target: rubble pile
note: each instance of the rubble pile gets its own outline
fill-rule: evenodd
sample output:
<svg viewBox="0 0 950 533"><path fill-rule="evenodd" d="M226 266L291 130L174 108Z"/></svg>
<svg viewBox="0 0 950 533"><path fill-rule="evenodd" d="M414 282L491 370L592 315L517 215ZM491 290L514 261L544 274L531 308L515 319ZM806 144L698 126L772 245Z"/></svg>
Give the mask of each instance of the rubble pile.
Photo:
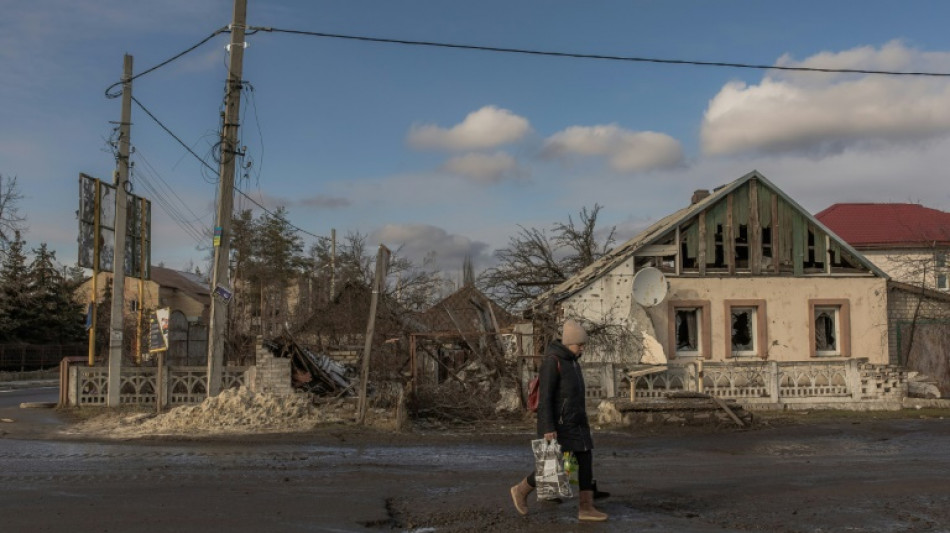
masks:
<svg viewBox="0 0 950 533"><path fill-rule="evenodd" d="M275 357L286 357L291 358L293 387L321 396L355 396L356 370L335 361L325 354L317 354L299 345L289 336L283 336L263 342Z"/></svg>
<svg viewBox="0 0 950 533"><path fill-rule="evenodd" d="M258 394L244 387L222 391L218 396L206 399L201 404L177 407L164 414L143 422L141 427L146 430L169 431L179 431L190 430L209 431L222 430L228 428L241 428L249 430L275 429L301 429L314 426L315 420L315 411L308 396L301 395L281 396L270 394Z"/></svg>
<svg viewBox="0 0 950 533"><path fill-rule="evenodd" d="M73 432L83 434L95 434L107 437L122 438L165 435L203 435L302 431L314 428L317 424L342 422L346 416L353 417L346 410L327 405L319 408L314 406L309 395L299 394L288 396L256 393L247 388L223 390L218 396L206 399L201 404L180 406L159 415L142 413L134 416L115 417L106 415L89 420L75 427Z"/></svg>

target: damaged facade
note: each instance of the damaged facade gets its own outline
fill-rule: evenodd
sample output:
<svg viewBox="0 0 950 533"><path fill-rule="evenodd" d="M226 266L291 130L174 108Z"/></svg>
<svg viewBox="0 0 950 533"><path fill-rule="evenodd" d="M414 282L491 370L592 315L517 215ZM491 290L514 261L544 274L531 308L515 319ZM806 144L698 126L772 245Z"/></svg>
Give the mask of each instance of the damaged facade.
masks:
<svg viewBox="0 0 950 533"><path fill-rule="evenodd" d="M775 396L766 390L786 385L802 386L805 382L782 374L763 378L762 362L785 364L861 360L875 366L888 363L887 302L887 275L836 235L756 170L709 193L698 190L689 206L662 219L538 299L533 309L534 316L558 322L567 317L582 318L591 328L632 335L632 343L592 343L585 358L587 363L611 367L599 374L601 394L606 397L621 395L630 378L625 372L642 364L670 363L671 369L693 363L744 365L757 368L751 385L761 384L758 396ZM648 266L661 270L668 283L668 293L659 304L645 308L633 301L633 277ZM700 389L718 386L716 382L697 368L678 377L682 387L695 380ZM811 376L811 386L848 386L844 370L821 377Z"/></svg>

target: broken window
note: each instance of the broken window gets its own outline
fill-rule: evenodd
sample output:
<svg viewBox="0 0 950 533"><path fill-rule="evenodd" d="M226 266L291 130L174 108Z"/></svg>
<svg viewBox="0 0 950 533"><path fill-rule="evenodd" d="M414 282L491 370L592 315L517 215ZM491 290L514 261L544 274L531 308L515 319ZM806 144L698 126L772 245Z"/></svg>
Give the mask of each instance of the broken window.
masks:
<svg viewBox="0 0 950 533"><path fill-rule="evenodd" d="M938 289L944 290L948 289L948 278L946 274L939 274L937 277L937 281L936 285Z"/></svg>
<svg viewBox="0 0 950 533"><path fill-rule="evenodd" d="M771 267L773 255L772 236L772 230L770 226L761 228L762 263L762 267Z"/></svg>
<svg viewBox="0 0 950 533"><path fill-rule="evenodd" d="M700 310L696 308L682 308L676 310L675 317L675 329L676 351L677 355L697 355L699 351L699 341L700 335L699 328L701 323L699 318Z"/></svg>
<svg viewBox="0 0 950 533"><path fill-rule="evenodd" d="M851 348L850 307L850 302L846 299L815 299L809 301L810 322L809 327L811 337L810 356L826 356L849 357Z"/></svg>
<svg viewBox="0 0 950 533"><path fill-rule="evenodd" d="M698 223L691 223L688 227L681 229L680 246L681 271L698 271Z"/></svg>
<svg viewBox="0 0 950 533"><path fill-rule="evenodd" d="M705 222L705 265L707 270L722 270L728 267L728 263L732 258L726 256L726 224L728 216L728 202L720 201L707 209L704 214Z"/></svg>
<svg viewBox="0 0 950 533"><path fill-rule="evenodd" d="M946 267L946 254L942 252L938 252L935 256L935 265L939 268Z"/></svg>
<svg viewBox="0 0 950 533"><path fill-rule="evenodd" d="M744 224L740 224L738 228L738 233L735 239L734 245L735 251L735 264L737 269L748 269L750 255L749 251L748 226Z"/></svg>
<svg viewBox="0 0 950 533"><path fill-rule="evenodd" d="M803 264L804 268L812 270L824 270L825 256L825 236L817 233L810 227L807 232L807 253Z"/></svg>
<svg viewBox="0 0 950 533"><path fill-rule="evenodd" d="M730 312L731 318L731 353L736 356L749 355L757 355L756 332L756 326L757 322L756 317L757 309L754 307L732 307Z"/></svg>
<svg viewBox="0 0 950 533"><path fill-rule="evenodd" d="M718 268L722 268L726 267L725 261L723 224L716 224L716 231L714 235L714 260L712 266Z"/></svg>
<svg viewBox="0 0 950 533"><path fill-rule="evenodd" d="M835 307L814 307L815 355L839 355L838 342L839 337L838 322L839 308Z"/></svg>
<svg viewBox="0 0 950 533"><path fill-rule="evenodd" d="M830 247L831 271L835 273L846 272L854 272L856 271L865 272L868 270L860 266L860 262L851 254L844 250L839 243L833 242Z"/></svg>

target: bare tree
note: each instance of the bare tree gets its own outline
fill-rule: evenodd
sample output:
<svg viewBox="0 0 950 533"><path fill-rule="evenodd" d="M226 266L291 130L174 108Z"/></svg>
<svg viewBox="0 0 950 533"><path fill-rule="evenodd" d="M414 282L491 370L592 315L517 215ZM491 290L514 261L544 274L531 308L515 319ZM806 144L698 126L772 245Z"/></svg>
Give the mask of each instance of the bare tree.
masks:
<svg viewBox="0 0 950 533"><path fill-rule="evenodd" d="M598 238L597 219L602 206L595 204L592 209L582 208L577 223L571 215L566 223L554 223L550 235L542 229L520 227L519 233L510 239L507 247L496 251L494 255L500 263L480 274L478 282L481 288L503 305L514 310L522 309L532 300L552 286L560 283L607 253L614 244L615 227L610 227L603 238Z"/></svg>
<svg viewBox="0 0 950 533"><path fill-rule="evenodd" d="M950 249L934 243L928 248L922 248L902 254L888 254L887 259L889 266L889 274L901 281L920 288L915 296L914 309L910 319L910 329L906 349L898 346L898 350L906 350L906 356L902 358L905 364L911 364L910 359L912 355L918 327L921 320L921 315L926 297L926 290L936 287L936 280L941 268L945 268L946 259L950 253Z"/></svg>
<svg viewBox="0 0 950 533"><path fill-rule="evenodd" d="M335 259L331 258L331 247L329 238L321 238L309 251L314 266L313 275L320 285L328 287L331 268L336 279L335 284L338 289L348 282L358 282L368 286L372 285L375 274L375 249L369 250L367 244L367 235L357 232L348 232L337 247L337 255ZM434 253L429 253L420 264L401 254L401 247L393 251L390 259L385 294L407 310L424 310L434 303L439 295L443 282L441 273L435 266L436 258Z"/></svg>
<svg viewBox="0 0 950 533"><path fill-rule="evenodd" d="M0 251L6 250L7 247L15 233L24 229L24 223L27 217L19 215L18 206L23 197L19 190L17 183L17 177L6 178L0 173Z"/></svg>

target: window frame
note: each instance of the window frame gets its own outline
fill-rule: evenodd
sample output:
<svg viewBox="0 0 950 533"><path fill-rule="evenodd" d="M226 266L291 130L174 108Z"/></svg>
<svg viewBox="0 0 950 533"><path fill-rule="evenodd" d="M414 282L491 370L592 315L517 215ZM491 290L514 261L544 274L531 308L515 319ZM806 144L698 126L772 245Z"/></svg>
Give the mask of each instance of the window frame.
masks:
<svg viewBox="0 0 950 533"><path fill-rule="evenodd" d="M693 357L705 359L712 359L712 354L711 306L709 300L670 300L668 307L668 347L667 351L669 359L674 359L678 357ZM699 331L697 331L697 352L678 352L676 347L677 343L676 332L676 314L678 310L696 309L699 313L697 324Z"/></svg>
<svg viewBox="0 0 950 533"><path fill-rule="evenodd" d="M833 357L851 357L851 336L850 303L849 299L808 299L808 326L809 358ZM831 308L836 309L836 322L835 327L838 337L836 353L822 353L817 350L815 335L815 317L816 309Z"/></svg>
<svg viewBox="0 0 950 533"><path fill-rule="evenodd" d="M724 345L726 358L744 358L757 357L764 360L768 358L767 312L766 299L737 299L724 301ZM732 316L734 308L750 308L754 310L753 349L737 353L733 350L732 337Z"/></svg>

